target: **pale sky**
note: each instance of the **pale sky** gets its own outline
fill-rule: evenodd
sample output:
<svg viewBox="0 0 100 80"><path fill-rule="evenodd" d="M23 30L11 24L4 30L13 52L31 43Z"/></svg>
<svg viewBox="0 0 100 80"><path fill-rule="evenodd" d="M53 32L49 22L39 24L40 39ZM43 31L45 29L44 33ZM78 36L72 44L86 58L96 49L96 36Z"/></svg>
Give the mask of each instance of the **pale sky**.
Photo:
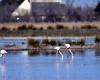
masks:
<svg viewBox="0 0 100 80"><path fill-rule="evenodd" d="M95 6L97 4L97 0L75 0L75 5L84 6L84 5Z"/></svg>
<svg viewBox="0 0 100 80"><path fill-rule="evenodd" d="M97 0L75 0L75 6L85 6L83 5L95 6L97 4ZM31 0L34 1L39 1L37 2L41 1L39 2L45 1L52 2L50 1L57 2L62 2L66 0Z"/></svg>
<svg viewBox="0 0 100 80"><path fill-rule="evenodd" d="M98 0L75 0L75 4L74 4L75 6L85 6L85 5L89 5L89 6L95 6L97 3ZM48 1L65 1L65 0L48 0ZM37 0L32 0L32 1L37 1ZM2 0L0 0L1 2ZM39 0L38 0L39 1ZM40 1L41 1L41 0ZM99 1L100 1L100 0Z"/></svg>
<svg viewBox="0 0 100 80"><path fill-rule="evenodd" d="M74 5L77 6L82 6L82 7L87 5L90 6L96 6L97 5L97 1L100 1L100 0L74 0ZM65 1L67 0L63 0Z"/></svg>

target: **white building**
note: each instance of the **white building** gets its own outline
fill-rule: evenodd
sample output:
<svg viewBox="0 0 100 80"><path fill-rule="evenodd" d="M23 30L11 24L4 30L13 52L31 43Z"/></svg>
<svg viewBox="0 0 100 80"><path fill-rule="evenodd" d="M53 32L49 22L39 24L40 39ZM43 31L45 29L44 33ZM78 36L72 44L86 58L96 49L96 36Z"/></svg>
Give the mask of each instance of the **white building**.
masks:
<svg viewBox="0 0 100 80"><path fill-rule="evenodd" d="M18 7L18 8L13 11L12 16L14 19L14 20L21 21L30 21L28 20L36 22L42 22L40 21L45 22L50 22L61 21L65 20L66 16L66 6L64 5L62 0L24 0Z"/></svg>
<svg viewBox="0 0 100 80"><path fill-rule="evenodd" d="M20 4L16 10L15 8L15 10L12 14L12 16L22 16L29 15L31 11L31 4L28 0L24 0L21 5Z"/></svg>
<svg viewBox="0 0 100 80"><path fill-rule="evenodd" d="M22 16L29 15L31 12L31 3L36 2L40 2L40 3L44 2L48 3L51 2L49 3L53 2L52 3L56 2L63 3L63 1L61 0L24 0L21 5L19 5L17 9L12 13L12 16Z"/></svg>

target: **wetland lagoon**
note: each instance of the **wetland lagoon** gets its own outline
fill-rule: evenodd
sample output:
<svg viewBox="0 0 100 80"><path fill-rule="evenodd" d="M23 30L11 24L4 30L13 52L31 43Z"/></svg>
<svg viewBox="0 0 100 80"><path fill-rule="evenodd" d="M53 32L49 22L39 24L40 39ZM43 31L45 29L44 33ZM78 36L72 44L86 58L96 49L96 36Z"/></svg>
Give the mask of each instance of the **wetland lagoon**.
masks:
<svg viewBox="0 0 100 80"><path fill-rule="evenodd" d="M72 51L74 55L74 59L73 60L69 52L61 50L64 56L63 60L61 59L61 55L56 55L56 52L48 51L50 52L40 51L8 51L8 52L5 57L1 57L0 60L0 80L45 80L43 79L50 80L99 80L100 78L99 73L100 75L100 50L98 49L74 49L76 50L72 50ZM17 43L21 44L23 41L18 40ZM24 48L26 46L28 46L24 44ZM2 44L0 43L2 45L4 45L2 41ZM25 41L26 43L28 42L26 41ZM89 41L89 42L93 42L91 41ZM5 63L4 61L5 58ZM87 42L88 44L88 40ZM6 42L7 44L7 41Z"/></svg>
<svg viewBox="0 0 100 80"><path fill-rule="evenodd" d="M99 80L100 76L99 77L100 71L100 51L92 50L88 49L83 51L77 50L73 51L74 55L74 59L72 59L70 54L67 52L64 53L64 59L62 60L60 55L42 55L40 52L40 55L29 55L31 54L27 51L19 51L11 52L13 51L8 52L8 53L5 58L5 62L3 62L3 58L0 58L0 80L35 80L45 80L43 79L50 80Z"/></svg>

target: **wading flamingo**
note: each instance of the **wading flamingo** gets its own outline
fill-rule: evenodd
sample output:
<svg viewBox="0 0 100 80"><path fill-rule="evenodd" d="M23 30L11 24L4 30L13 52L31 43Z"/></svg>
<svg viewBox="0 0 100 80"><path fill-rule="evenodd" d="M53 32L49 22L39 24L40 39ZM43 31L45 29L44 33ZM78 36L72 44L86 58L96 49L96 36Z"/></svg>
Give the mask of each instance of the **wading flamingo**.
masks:
<svg viewBox="0 0 100 80"><path fill-rule="evenodd" d="M70 44L66 44L63 46L67 47L64 49L68 50L72 57L73 60L74 57L73 53L70 48ZM56 54L59 53L62 57L63 60L63 55L61 51L59 50L62 49L58 46L53 48L58 51L56 53Z"/></svg>
<svg viewBox="0 0 100 80"><path fill-rule="evenodd" d="M56 54L59 53L62 57L63 60L63 55L61 51L60 52L60 47L58 46L53 49L57 50Z"/></svg>
<svg viewBox="0 0 100 80"><path fill-rule="evenodd" d="M66 50L68 50L71 54L73 60L74 57L73 53L70 48L70 44L65 44Z"/></svg>
<svg viewBox="0 0 100 80"><path fill-rule="evenodd" d="M7 53L7 51L2 49L1 51L0 49L0 57L1 57Z"/></svg>
<svg viewBox="0 0 100 80"><path fill-rule="evenodd" d="M0 49L0 56L1 58L2 56L5 63L5 54L7 53L7 51L2 49L1 51ZM3 56L4 56L4 57L3 57Z"/></svg>

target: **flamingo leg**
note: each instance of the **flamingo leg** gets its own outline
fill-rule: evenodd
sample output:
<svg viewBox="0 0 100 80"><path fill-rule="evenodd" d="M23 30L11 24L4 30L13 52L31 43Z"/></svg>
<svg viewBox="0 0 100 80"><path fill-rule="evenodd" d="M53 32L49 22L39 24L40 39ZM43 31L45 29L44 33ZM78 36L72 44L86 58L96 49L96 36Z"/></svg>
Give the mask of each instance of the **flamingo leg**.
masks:
<svg viewBox="0 0 100 80"><path fill-rule="evenodd" d="M68 50L71 54L72 56L72 60L74 58L73 51L72 53L71 49L68 49Z"/></svg>
<svg viewBox="0 0 100 80"><path fill-rule="evenodd" d="M58 49L56 52L56 56L58 53Z"/></svg>
<svg viewBox="0 0 100 80"><path fill-rule="evenodd" d="M62 57L63 60L63 55L61 51L59 49L59 53Z"/></svg>

